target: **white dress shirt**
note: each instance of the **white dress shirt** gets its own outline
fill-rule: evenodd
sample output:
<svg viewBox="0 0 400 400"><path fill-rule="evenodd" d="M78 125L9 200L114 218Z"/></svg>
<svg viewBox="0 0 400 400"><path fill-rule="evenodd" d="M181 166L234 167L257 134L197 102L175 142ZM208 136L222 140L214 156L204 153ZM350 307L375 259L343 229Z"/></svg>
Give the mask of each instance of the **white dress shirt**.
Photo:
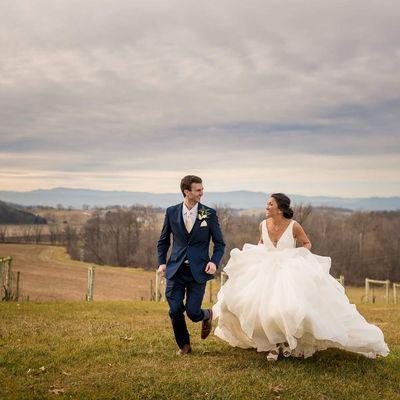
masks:
<svg viewBox="0 0 400 400"><path fill-rule="evenodd" d="M185 204L183 201L182 213L184 224L187 217L188 218L191 220L192 224L192 230L196 220L198 212L198 203L196 203L196 205L189 210ZM183 263L187 264L190 262L186 259Z"/></svg>
<svg viewBox="0 0 400 400"><path fill-rule="evenodd" d="M196 220L198 212L198 203L189 210L184 202L183 201L182 213L184 222L186 218L189 218L191 221L193 227Z"/></svg>

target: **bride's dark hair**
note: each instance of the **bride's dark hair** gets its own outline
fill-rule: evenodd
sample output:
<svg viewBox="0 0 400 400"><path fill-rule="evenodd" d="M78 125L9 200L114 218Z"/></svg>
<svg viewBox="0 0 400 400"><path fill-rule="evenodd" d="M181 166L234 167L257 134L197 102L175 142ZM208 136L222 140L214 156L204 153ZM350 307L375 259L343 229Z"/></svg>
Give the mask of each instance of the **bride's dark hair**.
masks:
<svg viewBox="0 0 400 400"><path fill-rule="evenodd" d="M293 217L294 213L293 209L290 206L291 201L289 197L282 193L275 193L270 195L273 197L277 203L279 210L281 210L285 218L290 219Z"/></svg>

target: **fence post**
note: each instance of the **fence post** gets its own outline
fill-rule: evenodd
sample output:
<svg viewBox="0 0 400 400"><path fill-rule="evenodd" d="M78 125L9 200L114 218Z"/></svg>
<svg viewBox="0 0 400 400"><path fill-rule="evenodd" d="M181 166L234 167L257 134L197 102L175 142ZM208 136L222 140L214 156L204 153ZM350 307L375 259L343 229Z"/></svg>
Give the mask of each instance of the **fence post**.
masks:
<svg viewBox="0 0 400 400"><path fill-rule="evenodd" d="M95 277L95 267L92 267L92 275L91 292L91 300L93 300L94 294Z"/></svg>
<svg viewBox="0 0 400 400"><path fill-rule="evenodd" d="M158 302L159 300L160 281L160 274L158 270L156 272L155 292L155 301Z"/></svg>
<svg viewBox="0 0 400 400"><path fill-rule="evenodd" d="M17 275L16 288L15 297L15 301L18 301L19 299L19 292L20 276L20 271L17 271Z"/></svg>
<svg viewBox="0 0 400 400"><path fill-rule="evenodd" d="M12 271L11 260L9 260L6 269L6 300L11 300L12 298L12 284L13 278Z"/></svg>
<svg viewBox="0 0 400 400"><path fill-rule="evenodd" d="M3 271L4 267L3 258L0 258L0 294L1 296L1 292L3 287Z"/></svg>
<svg viewBox="0 0 400 400"><path fill-rule="evenodd" d="M88 268L88 278L87 289L87 293L86 297L87 301L93 301L94 288L95 272L95 267L93 266Z"/></svg>
<svg viewBox="0 0 400 400"><path fill-rule="evenodd" d="M344 285L344 276L342 275L341 274L339 278L335 278L343 287Z"/></svg>
<svg viewBox="0 0 400 400"><path fill-rule="evenodd" d="M90 266L87 271L87 288L86 297L86 301L90 301L90 278L91 280Z"/></svg>
<svg viewBox="0 0 400 400"><path fill-rule="evenodd" d="M11 300L17 300L19 296L19 292L20 272L18 271L17 273L16 292L13 293L13 285L15 278L15 276L12 271L12 256L8 257L0 257L0 300L10 301Z"/></svg>
<svg viewBox="0 0 400 400"><path fill-rule="evenodd" d="M393 290L394 304L397 304L397 298L398 292L397 294L397 289L400 288L400 284L398 283L393 283Z"/></svg>
<svg viewBox="0 0 400 400"><path fill-rule="evenodd" d="M161 298L164 303L166 300L166 295L165 291L166 287L166 279L164 274L164 277L161 277L160 282L162 287L161 294Z"/></svg>
<svg viewBox="0 0 400 400"><path fill-rule="evenodd" d="M384 285L385 287L385 293L386 303L389 303L389 292L390 280L385 280L385 281L366 278L365 279L365 294L366 302L369 303L370 301L370 283L375 284ZM375 302L374 293L374 289L372 289L373 294L372 298L372 302Z"/></svg>
<svg viewBox="0 0 400 400"><path fill-rule="evenodd" d="M369 303L369 279L367 278L365 278L365 299L366 303Z"/></svg>
<svg viewBox="0 0 400 400"><path fill-rule="evenodd" d="M387 279L386 282L386 303L389 304L389 290L390 280Z"/></svg>

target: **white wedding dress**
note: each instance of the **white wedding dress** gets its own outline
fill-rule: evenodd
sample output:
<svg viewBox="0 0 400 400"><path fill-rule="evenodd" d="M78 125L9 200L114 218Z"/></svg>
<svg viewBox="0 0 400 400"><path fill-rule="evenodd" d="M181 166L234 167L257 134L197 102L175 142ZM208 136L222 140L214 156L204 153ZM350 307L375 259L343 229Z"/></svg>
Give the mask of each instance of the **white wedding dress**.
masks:
<svg viewBox="0 0 400 400"><path fill-rule="evenodd" d="M243 250L235 249L231 250L231 257L224 270L229 278L219 292L213 310L214 319L219 319L214 334L231 345L243 348L255 348L259 351L275 350L277 345L287 341L291 355L297 357L308 357L318 350L334 347L362 354L372 359L379 355L386 356L389 351L380 328L367 322L354 305L350 303L341 284L329 274L331 258L315 255L305 248L296 248L293 232L293 219L275 247L269 236L265 219L262 223L262 234L263 244L255 245L245 244Z"/></svg>

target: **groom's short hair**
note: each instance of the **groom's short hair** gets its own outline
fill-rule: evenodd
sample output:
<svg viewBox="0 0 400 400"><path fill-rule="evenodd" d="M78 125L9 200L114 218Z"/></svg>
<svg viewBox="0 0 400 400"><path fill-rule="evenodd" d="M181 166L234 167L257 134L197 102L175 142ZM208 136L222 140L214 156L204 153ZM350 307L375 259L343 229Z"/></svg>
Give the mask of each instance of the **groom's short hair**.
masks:
<svg viewBox="0 0 400 400"><path fill-rule="evenodd" d="M191 187L192 183L197 183L201 184L202 183L202 179L200 177L193 175L188 175L184 177L183 177L181 181L180 187L183 195L185 197L184 189L185 190L191 190Z"/></svg>

